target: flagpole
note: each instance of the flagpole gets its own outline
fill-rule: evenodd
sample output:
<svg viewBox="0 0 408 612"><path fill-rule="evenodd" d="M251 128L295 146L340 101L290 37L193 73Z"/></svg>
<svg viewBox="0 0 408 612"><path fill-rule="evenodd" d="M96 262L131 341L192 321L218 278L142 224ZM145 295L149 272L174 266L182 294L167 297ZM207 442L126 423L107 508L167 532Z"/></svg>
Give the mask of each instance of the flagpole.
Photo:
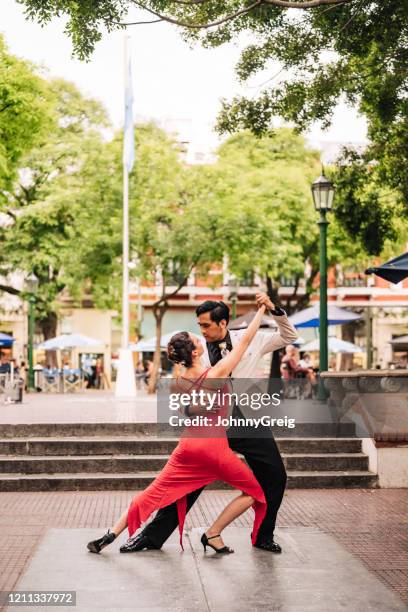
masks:
<svg viewBox="0 0 408 612"><path fill-rule="evenodd" d="M128 349L129 345L129 176L126 164L124 164L123 167L123 258L123 264L122 301L122 349Z"/></svg>
<svg viewBox="0 0 408 612"><path fill-rule="evenodd" d="M123 219L122 272L122 335L115 392L116 397L127 397L131 398L137 396L133 358L132 353L129 347L129 171L133 168L134 158L134 141L132 108L133 102L131 69L129 49L129 37L125 34L124 43L124 61L125 107L124 130L123 159Z"/></svg>

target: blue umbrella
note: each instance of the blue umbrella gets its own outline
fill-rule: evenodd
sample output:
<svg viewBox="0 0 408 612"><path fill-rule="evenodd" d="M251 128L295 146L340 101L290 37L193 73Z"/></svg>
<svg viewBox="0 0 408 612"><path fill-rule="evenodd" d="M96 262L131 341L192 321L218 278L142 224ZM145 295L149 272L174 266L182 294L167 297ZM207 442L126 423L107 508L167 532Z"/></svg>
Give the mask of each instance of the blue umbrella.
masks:
<svg viewBox="0 0 408 612"><path fill-rule="evenodd" d="M310 307L296 313L289 317L290 322L297 328L303 328L312 327L316 328L320 326L319 319L319 304ZM328 325L342 325L356 320L361 319L361 315L352 312L338 307L334 305L328 304Z"/></svg>
<svg viewBox="0 0 408 612"><path fill-rule="evenodd" d="M0 347L9 348L10 348L15 341L15 340L12 336L2 333L0 333Z"/></svg>
<svg viewBox="0 0 408 612"><path fill-rule="evenodd" d="M377 267L371 267L366 270L364 274L374 274L392 283L396 284L408 277L408 252L407 252Z"/></svg>

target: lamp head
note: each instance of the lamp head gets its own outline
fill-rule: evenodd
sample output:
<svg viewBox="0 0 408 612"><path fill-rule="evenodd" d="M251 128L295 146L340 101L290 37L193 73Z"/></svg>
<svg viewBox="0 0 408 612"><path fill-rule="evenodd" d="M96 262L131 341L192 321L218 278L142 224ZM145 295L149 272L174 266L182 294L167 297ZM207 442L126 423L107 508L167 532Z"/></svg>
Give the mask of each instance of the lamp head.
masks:
<svg viewBox="0 0 408 612"><path fill-rule="evenodd" d="M323 211L331 211L333 204L334 193L335 189L331 181L324 175L324 170L322 166L322 174L312 184L312 194L314 202L315 208L318 212Z"/></svg>
<svg viewBox="0 0 408 612"><path fill-rule="evenodd" d="M29 293L34 294L36 293L39 285L39 281L35 274L31 273L30 275L26 277L25 282L26 289Z"/></svg>

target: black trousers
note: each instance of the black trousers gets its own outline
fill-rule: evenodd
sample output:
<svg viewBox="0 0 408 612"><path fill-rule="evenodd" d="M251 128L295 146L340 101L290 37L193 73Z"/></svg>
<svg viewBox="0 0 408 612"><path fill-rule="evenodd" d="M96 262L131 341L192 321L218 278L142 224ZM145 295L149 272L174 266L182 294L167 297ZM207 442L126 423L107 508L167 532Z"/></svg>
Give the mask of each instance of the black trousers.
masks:
<svg viewBox="0 0 408 612"><path fill-rule="evenodd" d="M277 513L281 504L287 480L286 471L278 448L270 430L265 428L262 434L268 437L251 437L245 438L235 437L235 432L229 432L228 440L231 449L243 455L263 490L267 504L267 509L265 517L260 527L257 542L260 543L273 538L276 521ZM178 526L178 518L176 502L158 511L154 519L143 529L143 534L148 536L154 546L160 548ZM205 487L203 487L187 495L187 513L195 502Z"/></svg>

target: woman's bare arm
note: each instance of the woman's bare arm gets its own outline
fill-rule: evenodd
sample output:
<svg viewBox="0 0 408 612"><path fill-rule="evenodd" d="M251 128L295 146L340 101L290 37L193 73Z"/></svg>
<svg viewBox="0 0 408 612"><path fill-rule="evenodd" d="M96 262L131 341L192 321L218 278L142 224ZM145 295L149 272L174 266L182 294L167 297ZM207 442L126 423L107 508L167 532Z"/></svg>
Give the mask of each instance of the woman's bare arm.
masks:
<svg viewBox="0 0 408 612"><path fill-rule="evenodd" d="M207 377L212 378L227 378L229 375L237 365L253 339L260 326L265 310L265 306L261 306L254 318L248 327L239 343L234 347L230 353L209 370Z"/></svg>

